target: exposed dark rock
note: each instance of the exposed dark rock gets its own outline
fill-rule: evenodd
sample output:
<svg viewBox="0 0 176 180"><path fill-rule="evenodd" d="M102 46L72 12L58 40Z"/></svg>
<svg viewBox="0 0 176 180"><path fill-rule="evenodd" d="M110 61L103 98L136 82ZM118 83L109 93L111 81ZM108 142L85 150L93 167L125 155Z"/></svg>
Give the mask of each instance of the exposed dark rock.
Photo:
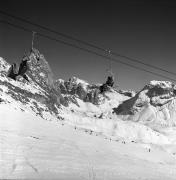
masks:
<svg viewBox="0 0 176 180"><path fill-rule="evenodd" d="M117 90L117 92L126 96L130 97L134 97L136 94L136 92L131 90Z"/></svg>
<svg viewBox="0 0 176 180"><path fill-rule="evenodd" d="M13 63L9 69L7 73L7 76L14 80L16 80L17 75L18 77L17 67L16 63Z"/></svg>
<svg viewBox="0 0 176 180"><path fill-rule="evenodd" d="M112 76L108 76L107 79L106 83L107 85L108 86L113 87L114 83L114 77Z"/></svg>
<svg viewBox="0 0 176 180"><path fill-rule="evenodd" d="M82 100L86 102L90 102L96 104L98 104L99 99L98 94L99 96L99 86L95 85L91 85L85 82L79 82L79 80L77 78L73 77L68 80L69 81L57 80L55 83L56 88L60 89L61 93L62 94L66 94L68 95L77 97ZM73 99L70 96L70 98L66 97L69 99L72 99L71 101L73 102Z"/></svg>

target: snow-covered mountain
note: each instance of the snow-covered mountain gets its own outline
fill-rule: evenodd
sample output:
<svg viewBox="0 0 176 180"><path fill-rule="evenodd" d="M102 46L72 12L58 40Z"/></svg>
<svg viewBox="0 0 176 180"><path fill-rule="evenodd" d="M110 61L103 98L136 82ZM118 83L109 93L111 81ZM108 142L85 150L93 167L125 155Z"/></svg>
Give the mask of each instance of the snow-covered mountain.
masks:
<svg viewBox="0 0 176 180"><path fill-rule="evenodd" d="M139 92L133 97L125 101L119 106L113 110L124 120L131 120L137 122L141 122L144 124L152 126L170 126L172 127L176 125L176 85L170 82L166 81L152 81L147 85Z"/></svg>
<svg viewBox="0 0 176 180"><path fill-rule="evenodd" d="M136 93L132 91L125 91L109 88L105 93L100 93L100 88L101 84L90 84L85 81L75 77L70 78L67 82L61 79L55 80L51 69L45 58L38 50L35 49L22 58L28 58L30 70L27 74L30 81L28 82L19 76L17 82L6 76L7 71L10 66L6 61L1 58L0 87L1 90L0 95L1 101L5 103L9 103L14 106L20 107L23 111L29 111L38 115L47 120L51 120L61 121L77 128L86 129L89 131L104 135L112 139L123 138L127 140L151 143L168 143L171 141L157 129L161 126L175 126L175 105L175 95L176 89L173 83L165 81L152 81L141 90L140 92Z"/></svg>
<svg viewBox="0 0 176 180"><path fill-rule="evenodd" d="M147 169L154 176L154 172L151 167L155 167L152 159L158 152L162 162L167 164L167 161L175 166L176 162L173 155L176 154L176 103L175 99L176 93L176 87L173 83L165 81L152 81L137 93L133 91L123 90L119 90L109 87L106 92L102 93L99 91L101 84L91 84L76 77L72 77L67 81L60 79L56 80L50 67L44 56L37 50L35 49L22 58L28 58L30 70L27 74L29 78L29 82L18 76L16 81L6 76L10 65L2 58L0 58L0 132L2 147L10 151L16 152L10 145L11 140L3 137L9 135L12 139L12 143L15 147L15 140L24 141L24 147L19 147L20 151L26 153L18 162L9 160L10 156L7 152L7 157L0 157L0 165L4 166L0 173L0 178L5 176L1 176L9 174L9 164L11 164L12 173L8 177L17 179L22 171L22 165L24 162L26 169L22 177L25 178L25 173L28 173L27 178L41 170L42 176L34 175L34 177L43 177L42 172L45 172L47 167L42 165L42 158L36 159L36 157L28 156L31 146L33 153L37 155L40 151L42 156L50 158L41 149L43 147L48 154L50 150L43 146L42 141L46 146L47 142L54 148L59 148L60 143L64 142L63 152L69 150L65 147L69 146L70 148L68 153L72 153L76 156L73 151L75 149L85 148L78 151L82 154L87 154L85 142L87 138L89 144L101 142L105 149L103 155L110 152L116 156L120 151L109 151L108 146L115 148L116 144L111 145L104 143L104 138L110 142L117 143L119 148L123 149L119 143L124 144L130 149L123 151L127 153L131 156L125 160L132 163L134 159L138 159L136 165L139 169L140 163L147 160L149 163ZM88 166L89 179L96 179L95 170L94 165L90 162ZM114 179L125 177L125 168L120 169L121 175L116 174ZM151 158L147 156L142 151L154 150ZM53 158L48 168L52 171L52 177L56 178L52 169L54 160ZM41 140L36 150L32 144L36 140ZM160 166L160 172L162 176L156 176L156 178L165 177L172 179L170 175L165 176L161 173L163 170ZM81 162L74 162L73 165L81 169ZM81 142L79 143L73 143L72 137ZM125 155L123 153L117 156L123 159ZM131 175L134 179L138 177L130 171ZM84 132L94 136L90 139ZM90 160L93 161L94 154L92 151ZM96 145L97 152L102 150ZM82 161L80 155L77 155L78 160ZM99 175L99 179L105 178L105 176ZM16 146L23 146L19 141ZM55 155L61 158L59 154L54 151ZM140 152L138 156L132 151ZM108 160L114 162L109 155ZM29 157L33 161L35 165L29 161ZM62 173L57 171L56 177ZM113 180L113 175L108 175L106 178L110 176ZM45 168L37 168L36 166L41 166ZM76 174L74 179L79 179ZM164 168L169 169L168 164ZM78 134L75 136L75 129ZM66 169L62 168L65 174ZM56 145L52 145L52 140ZM87 162L87 158L82 158ZM65 166L67 162L62 162ZM159 160L155 157L158 164ZM146 157L141 158L144 154ZM57 166L59 162L55 162ZM71 168L73 172L77 172ZM144 173L144 169L140 169ZM136 173L140 173L137 169ZM145 176L150 178L153 176ZM57 145L57 138L59 142ZM121 163L124 163L122 159ZM7 163L7 166L3 165ZM102 169L107 165L104 165Z"/></svg>
<svg viewBox="0 0 176 180"><path fill-rule="evenodd" d="M1 59L1 63L2 62L7 65L0 73L0 97L3 103L8 104L12 104L10 105L15 107L13 108L19 108L25 111L28 110L32 113L35 113L46 119L51 118L50 115L56 115L54 116L55 118L57 113L58 115L58 110L60 105L57 101L57 97L61 98L55 94L53 94L51 90L47 89L46 89L40 84L30 78L29 77L30 82L25 81L22 77L18 77L18 80L16 81L6 76L7 74L7 67L11 66L8 63ZM31 77L37 79L36 77L39 75Z"/></svg>

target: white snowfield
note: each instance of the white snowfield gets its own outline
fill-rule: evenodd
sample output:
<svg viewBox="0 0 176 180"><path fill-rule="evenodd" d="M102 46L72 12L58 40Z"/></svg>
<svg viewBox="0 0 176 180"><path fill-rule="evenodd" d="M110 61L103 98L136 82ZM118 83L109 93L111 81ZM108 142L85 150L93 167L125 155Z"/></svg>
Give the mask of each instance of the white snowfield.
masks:
<svg viewBox="0 0 176 180"><path fill-rule="evenodd" d="M132 97L125 96L129 91L119 93L113 89L103 94L99 94L100 98L99 105L84 101L73 95L76 101L69 101L69 107L61 105L57 107L55 102L56 96L48 97L50 92L45 90L45 86L41 86L30 78L30 82L24 82L20 80L15 81L6 77L6 73L10 65L0 57L0 179L48 179L71 180L130 180L166 180L176 179L176 119L176 104L174 87L172 83L164 81L152 81L139 93L132 93ZM89 85L86 81L74 77L69 80L77 84L81 84L85 91ZM118 115L115 110L122 104L122 114ZM136 114L132 115L128 114L130 109L135 110ZM64 80L56 80L60 83L64 83ZM43 73L38 75L43 77ZM64 95L69 97L69 94Z"/></svg>
<svg viewBox="0 0 176 180"><path fill-rule="evenodd" d="M0 179L48 179L71 180L79 180L88 179L95 180L99 179L104 180L123 180L138 179L142 180L146 179L153 180L166 180L175 179L176 175L176 161L174 155L167 152L161 147L150 144L123 143L122 141L111 141L98 136L87 134L83 131L77 130L70 126L59 123L47 121L30 113L15 109L9 104L0 104L0 175Z"/></svg>
<svg viewBox="0 0 176 180"><path fill-rule="evenodd" d="M20 88L33 93L33 94L37 93L43 95L44 95L44 90L40 87L38 87L40 86L34 83L35 82L29 81L32 83L25 82L27 83L18 82L20 81L15 81L11 79L4 76L5 77L0 77L0 81L5 82L7 82L13 86L16 87ZM31 80L30 77L29 79Z"/></svg>
<svg viewBox="0 0 176 180"><path fill-rule="evenodd" d="M128 98L113 92L109 92L105 94L109 100L107 100L100 105L94 105L91 103L86 103L80 100L78 100L79 107L74 104L70 104L69 108L63 108L64 113L63 114L64 120L65 118L66 123L76 127L90 130L99 134L103 134L110 138L115 140L118 139L124 139L127 141L133 141L137 142L157 144L161 145L166 144L172 144L176 142L176 137L174 138L167 135L167 128L164 128L166 130L163 134L163 128L155 126L155 127L146 126L145 124L132 121L125 121L121 120L118 116L112 113L112 108L118 106L118 104ZM150 114L146 112L142 113L144 121ZM174 128L173 131L174 133Z"/></svg>
<svg viewBox="0 0 176 180"><path fill-rule="evenodd" d="M35 99L29 98L29 102L27 104L23 104L20 100L18 101L11 96L9 87L5 85L0 84L0 98L6 105L7 103L9 104L16 109L20 109L24 111L27 111L33 114L37 114L37 110L36 105L37 103L37 107L42 108L43 110L42 114L44 119L51 120L51 119L55 120L57 118L54 116L49 112L45 111L47 108L45 105ZM24 83L12 80L6 77L0 77L0 81L3 82L8 82L11 87L11 84L13 88L11 89L19 88L25 92L30 92L34 97L36 93L40 95L44 95L44 90L37 85L32 82L31 84L24 84ZM20 95L15 91L11 91L16 94L14 95L18 97Z"/></svg>

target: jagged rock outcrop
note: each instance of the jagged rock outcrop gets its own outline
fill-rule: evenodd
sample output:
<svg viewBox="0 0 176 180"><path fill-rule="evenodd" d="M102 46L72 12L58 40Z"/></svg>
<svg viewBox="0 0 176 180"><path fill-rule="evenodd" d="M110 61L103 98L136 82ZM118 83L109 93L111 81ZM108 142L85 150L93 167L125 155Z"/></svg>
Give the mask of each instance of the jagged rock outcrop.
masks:
<svg viewBox="0 0 176 180"><path fill-rule="evenodd" d="M72 96L76 96L77 97L85 102L90 102L94 104L99 104L99 100L101 95L98 93L100 93L99 89L99 85L91 85L88 83L78 78L74 77L73 77L66 81L59 79L55 82L55 86L58 87L59 90L60 88L61 94L68 94Z"/></svg>
<svg viewBox="0 0 176 180"><path fill-rule="evenodd" d="M50 67L43 54L40 53L37 49L33 49L25 56L23 57L29 59L29 63L30 71L27 73L30 78L42 88L47 92L48 96L50 96L50 100L51 98L53 103L54 102L59 105L61 104L65 106L69 105L68 104L67 102L61 94L60 89L61 88L56 88L54 84L55 80L54 79L54 75ZM52 104L51 102L50 104Z"/></svg>
<svg viewBox="0 0 176 180"><path fill-rule="evenodd" d="M27 55L23 57L23 59L27 58L29 64L30 70L26 72L26 73L29 78L29 82L25 80L20 76L15 80L11 79L12 78L7 77L7 72L10 67L10 66L4 59L0 58L0 96L2 100L7 103L11 102L5 98L7 97L13 101L19 102L21 105L32 110L34 112L42 117L47 113L52 114L58 115L58 111L60 107L61 104L65 106L69 105L68 104L66 100L61 94L59 90L54 87L54 81L53 74L49 65L44 56L40 54L38 50L34 49L36 50L32 51Z"/></svg>
<svg viewBox="0 0 176 180"><path fill-rule="evenodd" d="M144 123L146 124L150 124L154 125L155 124L165 126L175 126L176 124L176 85L170 82L166 81L152 81L147 85L139 92L133 97L125 101L116 108L114 108L114 112L118 115L120 115L122 119L127 120L139 121Z"/></svg>
<svg viewBox="0 0 176 180"><path fill-rule="evenodd" d="M54 76L52 71L48 63L45 58L37 49L33 49L25 56L22 58L25 59L25 58L29 59L30 73L27 74L31 74L33 80L37 82L39 84L44 88L53 88L54 86Z"/></svg>

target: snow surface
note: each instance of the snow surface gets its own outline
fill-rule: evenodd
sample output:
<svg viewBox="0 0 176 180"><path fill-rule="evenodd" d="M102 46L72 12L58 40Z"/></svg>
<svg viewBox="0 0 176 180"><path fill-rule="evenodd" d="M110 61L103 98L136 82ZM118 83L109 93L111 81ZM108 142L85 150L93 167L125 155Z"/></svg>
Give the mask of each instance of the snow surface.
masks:
<svg viewBox="0 0 176 180"><path fill-rule="evenodd" d="M133 93L135 97L126 96L127 92L121 92L111 89L107 92L100 94L100 103L96 105L90 102L85 102L76 95L72 95L73 101L68 101L68 107L62 105L58 105L55 100L61 96L59 93L51 92L47 89L48 87L45 81L40 82L41 77L45 79L43 75L47 75L48 71L52 73L46 60L44 59L45 66L41 66L38 72L40 76L37 82L33 81L30 76L30 83L19 79L16 81L6 77L6 73L10 65L4 59L0 58L0 162L0 179L6 178L15 179L29 179L33 178L42 179L54 179L77 180L81 179L96 180L101 179L105 180L118 179L126 180L131 179L148 179L152 180L167 179L175 179L176 171L176 133L175 122L176 111L175 88L172 83L163 81L151 81L143 90L138 93ZM129 114L121 115L117 115L114 110L123 103L125 104L123 111L128 112L131 107L137 112L134 116ZM87 82L73 76L69 81L76 84L81 84L86 91L89 85ZM46 74L40 74L44 72L42 68L47 70ZM63 80L57 80L58 82L63 83ZM39 85L44 82L44 86ZM69 94L65 94L65 97L69 96Z"/></svg>
<svg viewBox="0 0 176 180"><path fill-rule="evenodd" d="M5 82L7 82L16 87L18 87L25 90L33 93L34 94L36 93L44 95L44 90L38 85L31 81L30 82L29 84L28 82L24 83L19 81L14 81L14 80L7 77L0 77L0 81Z"/></svg>
<svg viewBox="0 0 176 180"><path fill-rule="evenodd" d="M156 86L160 86L162 88L171 88L172 87L172 83L168 81L159 81L153 80L151 81L150 81L149 85Z"/></svg>
<svg viewBox="0 0 176 180"><path fill-rule="evenodd" d="M174 156L161 148L162 147L149 144L124 143L123 141L111 141L98 136L86 134L84 131L76 130L69 126L54 122L46 121L41 118L19 109L15 109L9 104L0 104L0 156L0 178L10 178L22 179L26 178L30 179L34 178L41 179L79 180L86 179L90 180L103 179L113 180L118 179L124 180L131 179L138 179L142 180L146 179L165 180L175 179L176 173L176 160ZM167 146L168 150L171 148Z"/></svg>
<svg viewBox="0 0 176 180"><path fill-rule="evenodd" d="M125 121L121 119L120 120L121 116L116 116L118 115L112 113L112 109L122 102L129 98L117 93L113 92L108 92L104 95L108 97L101 105L97 105L77 99L79 107L74 104L70 104L69 108L67 107L62 109L63 114L64 122L77 128L85 129L100 134L105 135L105 136L115 140L120 139L124 139L127 141L133 141L141 143L149 143L160 145L172 144L176 142L176 137L171 139L163 132L163 128L159 126L152 126L150 121L150 126L144 123L138 122L134 122L130 115L131 120ZM152 116L151 112L155 113L155 109L151 110L149 106L149 109L145 109L143 111L138 118L144 121Z"/></svg>
<svg viewBox="0 0 176 180"><path fill-rule="evenodd" d="M74 81L77 85L78 84L80 83L86 85L84 86L89 85L89 83L83 80L76 77L73 77L71 78L73 82Z"/></svg>

